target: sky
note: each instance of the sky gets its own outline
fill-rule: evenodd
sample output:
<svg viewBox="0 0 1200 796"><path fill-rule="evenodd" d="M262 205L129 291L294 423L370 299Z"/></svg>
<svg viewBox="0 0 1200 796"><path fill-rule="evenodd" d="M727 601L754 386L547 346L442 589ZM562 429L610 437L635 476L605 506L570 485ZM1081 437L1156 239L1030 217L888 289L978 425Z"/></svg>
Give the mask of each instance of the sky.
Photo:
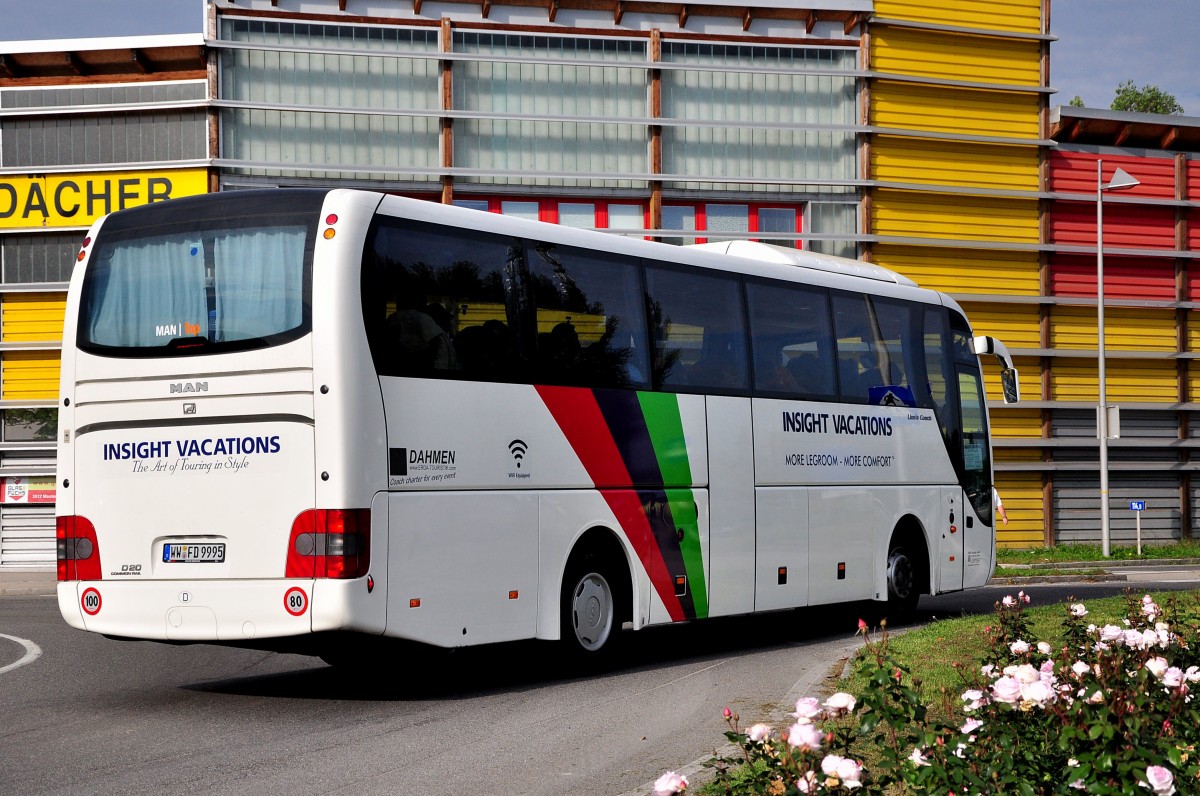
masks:
<svg viewBox="0 0 1200 796"><path fill-rule="evenodd" d="M1059 38L1051 46L1051 86L1059 91L1051 97L1051 105L1066 104L1078 94L1089 108L1109 108L1118 85L1130 79L1139 87L1154 85L1176 97L1188 116L1200 116L1200 0L1051 0L1051 33ZM5 40L99 37L109 35L141 35L203 32L204 0L0 0L0 35Z"/></svg>

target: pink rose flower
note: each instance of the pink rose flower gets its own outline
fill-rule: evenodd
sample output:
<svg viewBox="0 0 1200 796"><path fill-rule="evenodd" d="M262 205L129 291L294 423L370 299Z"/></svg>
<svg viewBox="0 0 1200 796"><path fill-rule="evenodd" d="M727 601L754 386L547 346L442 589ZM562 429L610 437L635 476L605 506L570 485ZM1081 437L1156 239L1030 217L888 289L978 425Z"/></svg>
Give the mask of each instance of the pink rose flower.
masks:
<svg viewBox="0 0 1200 796"><path fill-rule="evenodd" d="M847 693L840 692L834 694L824 702L824 706L829 716L834 717L840 716L853 711L857 702L854 697Z"/></svg>
<svg viewBox="0 0 1200 796"><path fill-rule="evenodd" d="M805 697L799 699L796 703L796 709L792 716L803 721L812 719L821 716L823 712L820 702L817 698L809 697Z"/></svg>
<svg viewBox="0 0 1200 796"><path fill-rule="evenodd" d="M1139 784L1150 789L1157 796L1172 796L1176 791L1173 782L1173 775L1167 768L1159 766L1149 766L1146 773L1146 781L1140 781Z"/></svg>
<svg viewBox="0 0 1200 796"><path fill-rule="evenodd" d="M657 779L654 785L653 796L670 796L685 791L688 785L688 781L684 776L672 771L668 771Z"/></svg>
<svg viewBox="0 0 1200 796"><path fill-rule="evenodd" d="M762 723L758 723L750 727L747 732L748 739L753 742L761 742L769 738L772 732L772 728L768 725Z"/></svg>
<svg viewBox="0 0 1200 796"><path fill-rule="evenodd" d="M1015 678L1008 676L1003 676L995 681L990 688L993 696L997 701L1009 704L1015 704L1021 700L1021 683Z"/></svg>
<svg viewBox="0 0 1200 796"><path fill-rule="evenodd" d="M794 748L812 750L820 750L825 735L820 729L809 723L796 723L788 730L788 744Z"/></svg>

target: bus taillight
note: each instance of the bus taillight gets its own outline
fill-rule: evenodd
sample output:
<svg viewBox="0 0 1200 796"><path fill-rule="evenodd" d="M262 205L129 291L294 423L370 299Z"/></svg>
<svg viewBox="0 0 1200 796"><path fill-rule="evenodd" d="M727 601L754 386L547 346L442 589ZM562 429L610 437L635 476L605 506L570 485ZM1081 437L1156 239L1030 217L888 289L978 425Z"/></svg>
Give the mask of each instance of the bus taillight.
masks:
<svg viewBox="0 0 1200 796"><path fill-rule="evenodd" d="M289 540L285 576L291 578L332 578L350 579L365 576L369 570L370 509L310 509L298 515L293 523Z"/></svg>
<svg viewBox="0 0 1200 796"><path fill-rule="evenodd" d="M89 520L81 516L60 516L56 518L57 564L57 577L58 581L81 580L101 580L101 565L95 528Z"/></svg>

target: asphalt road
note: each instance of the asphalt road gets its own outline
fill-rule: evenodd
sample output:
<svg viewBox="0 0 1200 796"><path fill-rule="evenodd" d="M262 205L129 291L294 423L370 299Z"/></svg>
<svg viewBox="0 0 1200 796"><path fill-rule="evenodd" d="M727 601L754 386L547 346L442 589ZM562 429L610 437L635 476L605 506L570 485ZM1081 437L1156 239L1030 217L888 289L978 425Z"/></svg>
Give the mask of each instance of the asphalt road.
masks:
<svg viewBox="0 0 1200 796"><path fill-rule="evenodd" d="M648 630L631 635L625 654L611 671L587 676L569 672L547 644L523 644L388 661L385 675L334 669L312 658L199 645L181 646L113 641L66 627L51 597L1 597L0 619L0 794L355 794L643 794L662 771L686 769L723 742L722 708L729 706L748 721L777 717L801 695L812 694L854 645L857 616L870 607L822 608ZM923 600L919 619L991 611L996 600L1017 588L1001 587ZM1120 593L1129 583L1023 586L1037 604ZM1182 578L1175 583L1141 582L1135 588L1189 588L1195 581Z"/></svg>

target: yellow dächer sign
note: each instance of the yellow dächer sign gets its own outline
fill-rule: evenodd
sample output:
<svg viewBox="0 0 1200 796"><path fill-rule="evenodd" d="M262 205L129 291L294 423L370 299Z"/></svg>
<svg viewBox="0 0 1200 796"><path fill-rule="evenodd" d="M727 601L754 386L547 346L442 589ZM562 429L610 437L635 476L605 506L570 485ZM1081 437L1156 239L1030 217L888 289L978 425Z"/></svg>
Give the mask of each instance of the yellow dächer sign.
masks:
<svg viewBox="0 0 1200 796"><path fill-rule="evenodd" d="M0 229L24 228L87 227L97 218L110 212L159 201L207 192L207 171L203 169L178 169L162 171L151 171L72 173L25 176L0 176Z"/></svg>

